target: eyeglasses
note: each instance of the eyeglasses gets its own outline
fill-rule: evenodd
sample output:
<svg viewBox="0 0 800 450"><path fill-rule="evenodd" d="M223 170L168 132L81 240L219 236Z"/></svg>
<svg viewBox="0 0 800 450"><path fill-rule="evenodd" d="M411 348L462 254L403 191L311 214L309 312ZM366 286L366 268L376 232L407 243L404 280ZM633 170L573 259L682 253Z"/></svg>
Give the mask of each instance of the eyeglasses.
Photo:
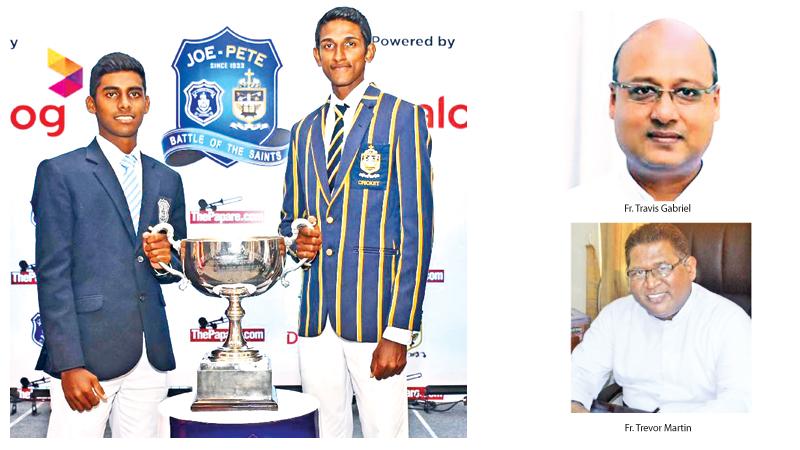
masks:
<svg viewBox="0 0 800 450"><path fill-rule="evenodd" d="M672 101L682 105L690 105L700 103L706 95L715 92L718 87L716 83L709 87L704 89L688 87L678 87L670 90L660 88L654 85L639 83L628 83L613 81L609 86L621 89L627 94L627 99L633 102L643 104L649 104L656 103L661 97L664 92L668 92Z"/></svg>
<svg viewBox="0 0 800 450"><path fill-rule="evenodd" d="M628 278L632 281L644 281L649 273L656 279L662 279L668 277L678 265L682 264L686 261L688 257L685 257L673 264L662 263L651 269L632 269L627 271Z"/></svg>

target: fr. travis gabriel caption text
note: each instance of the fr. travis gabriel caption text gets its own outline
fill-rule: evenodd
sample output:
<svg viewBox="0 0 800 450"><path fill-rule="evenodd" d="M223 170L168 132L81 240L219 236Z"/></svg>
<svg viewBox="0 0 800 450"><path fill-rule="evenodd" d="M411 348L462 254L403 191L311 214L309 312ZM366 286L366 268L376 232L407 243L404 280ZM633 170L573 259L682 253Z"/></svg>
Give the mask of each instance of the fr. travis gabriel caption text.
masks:
<svg viewBox="0 0 800 450"><path fill-rule="evenodd" d="M625 212L648 213L657 213L661 212L674 213L691 213L691 204L676 204L672 203L654 204L629 204L625 203L624 208Z"/></svg>

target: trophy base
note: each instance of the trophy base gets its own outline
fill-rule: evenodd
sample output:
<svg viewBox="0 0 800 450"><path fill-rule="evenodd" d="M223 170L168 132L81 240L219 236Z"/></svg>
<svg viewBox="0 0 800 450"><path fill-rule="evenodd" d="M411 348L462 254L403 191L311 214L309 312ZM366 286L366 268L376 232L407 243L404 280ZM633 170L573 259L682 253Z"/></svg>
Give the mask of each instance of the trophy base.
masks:
<svg viewBox="0 0 800 450"><path fill-rule="evenodd" d="M191 411L230 411L253 410L277 410L276 392L272 382L271 370L269 358L265 356L258 361L212 361L207 354L197 371L197 394L194 402L191 406Z"/></svg>

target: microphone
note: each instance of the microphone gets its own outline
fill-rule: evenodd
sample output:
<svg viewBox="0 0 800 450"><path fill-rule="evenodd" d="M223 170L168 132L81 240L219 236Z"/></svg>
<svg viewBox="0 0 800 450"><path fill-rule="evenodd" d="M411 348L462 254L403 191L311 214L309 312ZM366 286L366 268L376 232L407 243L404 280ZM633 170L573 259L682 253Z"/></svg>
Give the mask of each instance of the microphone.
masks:
<svg viewBox="0 0 800 450"><path fill-rule="evenodd" d="M215 330L217 329L217 325L227 322L226 318L222 317L218 319L209 322L205 317L201 317L197 320L201 329L211 328Z"/></svg>
<svg viewBox="0 0 800 450"><path fill-rule="evenodd" d="M35 264L28 264L25 260L21 260L20 262L19 260L20 273L26 273L30 268L30 270L35 272L36 266Z"/></svg>
<svg viewBox="0 0 800 450"><path fill-rule="evenodd" d="M204 199L200 199L198 202L201 211L205 211L210 208L212 211L216 211L218 206L224 205L241 201L243 198L242 196L239 196L226 199L221 199L217 201L209 203Z"/></svg>
<svg viewBox="0 0 800 450"><path fill-rule="evenodd" d="M27 377L23 377L20 379L20 383L23 389L25 389L29 387L30 386L34 388L38 388L40 384L41 384L45 383L49 381L49 377L42 377L41 379L30 381Z"/></svg>

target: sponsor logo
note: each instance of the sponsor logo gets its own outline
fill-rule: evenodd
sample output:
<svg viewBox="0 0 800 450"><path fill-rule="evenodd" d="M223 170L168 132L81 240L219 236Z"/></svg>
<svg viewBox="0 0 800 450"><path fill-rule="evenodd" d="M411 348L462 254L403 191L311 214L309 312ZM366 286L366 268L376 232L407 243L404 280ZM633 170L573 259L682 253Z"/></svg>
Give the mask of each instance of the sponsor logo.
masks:
<svg viewBox="0 0 800 450"><path fill-rule="evenodd" d="M428 271L427 282L432 283L444 283L445 277L444 270L436 270L432 269Z"/></svg>
<svg viewBox="0 0 800 450"><path fill-rule="evenodd" d="M281 165L286 158L289 145L289 131L277 127L277 72L282 66L271 39L252 39L241 36L226 27L215 35L197 40L184 39L172 64L177 76L177 127L163 135L162 146L166 163L172 166L185 166L206 157L225 167L241 162L264 166Z"/></svg>
<svg viewBox="0 0 800 450"><path fill-rule="evenodd" d="M11 274L11 285L37 285L37 280L36 275L34 271L36 267L35 264L29 264L24 260L19 262L20 271L16 272L12 271Z"/></svg>
<svg viewBox="0 0 800 450"><path fill-rule="evenodd" d="M190 224L231 224L264 223L265 211L245 210L227 211L219 210L219 206L240 202L244 198L241 196L227 198L221 198L218 200L209 202L204 199L198 201L199 211L190 211Z"/></svg>
<svg viewBox="0 0 800 450"><path fill-rule="evenodd" d="M82 66L57 52L48 48L48 67L54 71L65 77L62 80L49 87L50 90L65 98L71 95L81 89L83 85L82 72Z"/></svg>
<svg viewBox="0 0 800 450"><path fill-rule="evenodd" d="M189 338L190 342L223 342L227 337L229 329L193 328L190 329ZM246 328L242 330L242 335L245 340L251 342L264 342L266 338L266 333L264 328Z"/></svg>
<svg viewBox="0 0 800 450"><path fill-rule="evenodd" d="M444 395L441 394L437 395L426 395L426 387L407 387L407 396L409 400L444 400Z"/></svg>
<svg viewBox="0 0 800 450"><path fill-rule="evenodd" d="M11 272L11 285L33 285L37 284L37 279L35 274L32 270L27 272Z"/></svg>
<svg viewBox="0 0 800 450"><path fill-rule="evenodd" d="M47 129L46 136L57 137L63 133L65 126L65 105L45 105L37 109L33 106L22 104L13 108L10 114L10 122L15 128L23 131L30 129L36 125L37 121ZM82 74L82 67L76 63L51 49L48 49L48 67L65 77L48 88L62 97L66 98L81 89L83 85Z"/></svg>
<svg viewBox="0 0 800 450"><path fill-rule="evenodd" d="M31 338L38 346L42 347L44 343L44 333L41 321L40 313L38 312L31 318L32 328Z"/></svg>
<svg viewBox="0 0 800 450"><path fill-rule="evenodd" d="M435 106L424 104L419 105L426 113L426 122L428 128L444 128L448 125L457 129L464 129L468 127L467 116L466 118L468 107L464 104L458 104L446 106L445 96L440 96Z"/></svg>
<svg viewBox="0 0 800 450"><path fill-rule="evenodd" d="M65 110L64 106L46 105L39 110L38 115L39 120L42 125L49 129L46 134L50 137L57 137L63 133L65 125ZM37 118L37 113L35 109L28 105L18 105L11 111L10 118L12 125L19 130L27 130L31 128L36 124Z"/></svg>
<svg viewBox="0 0 800 450"><path fill-rule="evenodd" d="M190 211L190 224L238 224L263 223L265 215L264 211L218 211L208 209L197 211Z"/></svg>

